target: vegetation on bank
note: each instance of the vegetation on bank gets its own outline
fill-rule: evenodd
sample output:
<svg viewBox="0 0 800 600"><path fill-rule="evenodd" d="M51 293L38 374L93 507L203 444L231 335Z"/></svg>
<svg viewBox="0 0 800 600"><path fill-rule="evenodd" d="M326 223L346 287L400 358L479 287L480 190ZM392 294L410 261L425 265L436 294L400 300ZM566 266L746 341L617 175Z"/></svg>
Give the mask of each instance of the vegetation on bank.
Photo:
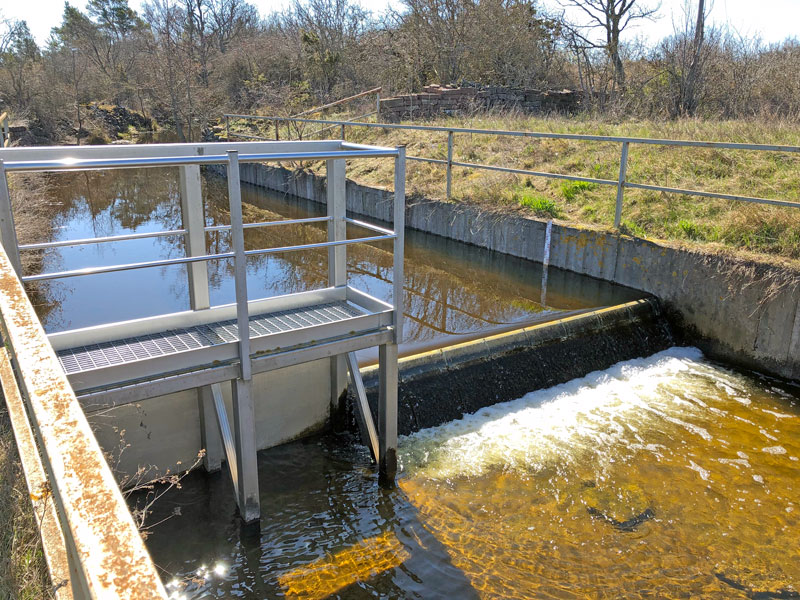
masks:
<svg viewBox="0 0 800 600"><path fill-rule="evenodd" d="M39 600L52 597L50 581L40 541L38 528L22 471L4 401L0 405L0 499L0 582L0 599Z"/></svg>
<svg viewBox="0 0 800 600"><path fill-rule="evenodd" d="M641 190L626 189L621 223L624 233L644 238L706 244L719 250L759 253L793 261L800 260L800 213L798 209ZM627 177L633 182L800 202L800 154L789 153L673 147L631 144ZM454 166L452 201L476 203L491 209L513 210L536 216L604 228L613 227L616 186L525 176ZM608 122L590 118L538 117L507 115L486 115L466 118L446 118L424 123L430 125L545 132L773 144L800 146L800 126L790 121L709 121L693 120ZM454 160L611 180L619 178L620 143L522 138L472 134L454 135ZM408 155L446 160L448 135L442 132L347 128L348 141L392 146L406 143ZM445 170L442 165L409 161L407 188L411 195L440 199L445 198ZM386 187L392 186L392 163L384 160L351 161L347 177L366 185ZM311 169L322 171L324 164L312 165Z"/></svg>

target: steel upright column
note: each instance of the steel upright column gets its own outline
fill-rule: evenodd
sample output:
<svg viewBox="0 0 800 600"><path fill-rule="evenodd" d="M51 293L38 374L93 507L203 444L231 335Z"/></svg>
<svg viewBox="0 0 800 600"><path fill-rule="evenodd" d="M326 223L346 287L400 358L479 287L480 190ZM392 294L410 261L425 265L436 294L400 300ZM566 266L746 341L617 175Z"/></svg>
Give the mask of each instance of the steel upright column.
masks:
<svg viewBox="0 0 800 600"><path fill-rule="evenodd" d="M21 263L13 215L11 200L8 186L6 173L2 159L0 159L0 242L3 246L10 261L18 276L22 277Z"/></svg>
<svg viewBox="0 0 800 600"><path fill-rule="evenodd" d="M346 204L345 173L346 165L344 159L326 160L327 184L327 215L333 219L328 222L328 241L346 240ZM347 367L344 355L331 356L331 414L336 415L340 410L347 391ZM341 287L347 285L346 246L342 245L328 248L328 285L332 287Z"/></svg>
<svg viewBox="0 0 800 600"><path fill-rule="evenodd" d="M398 147L399 153L395 161L393 228L397 236L394 242L393 293L395 336L394 342L379 347L379 400L378 404L379 436L379 482L385 486L393 486L397 469L398 359L398 344L402 341L403 333L404 287L404 237L405 215L405 147Z"/></svg>
<svg viewBox="0 0 800 600"><path fill-rule="evenodd" d="M198 256L206 254L206 240L200 169L198 165L179 166L179 178L181 201L182 224L187 233L184 238L187 256ZM207 472L218 471L221 467L223 447L215 422L214 407L210 388L206 387L198 389L198 406L201 434L201 444L205 452L203 464ZM210 308L207 262L196 262L187 265L190 297L190 305L193 310L202 310Z"/></svg>
<svg viewBox="0 0 800 600"><path fill-rule="evenodd" d="M237 315L237 327L239 340L240 376L232 382L232 396L234 428L238 479L237 500L241 517L246 524L259 520L260 515L260 503L258 487L257 453L255 425L255 409L251 391L252 381L250 350L249 317L246 275L246 258L244 246L243 224L238 151L228 151L228 186L231 223L231 237L234 254L234 269Z"/></svg>

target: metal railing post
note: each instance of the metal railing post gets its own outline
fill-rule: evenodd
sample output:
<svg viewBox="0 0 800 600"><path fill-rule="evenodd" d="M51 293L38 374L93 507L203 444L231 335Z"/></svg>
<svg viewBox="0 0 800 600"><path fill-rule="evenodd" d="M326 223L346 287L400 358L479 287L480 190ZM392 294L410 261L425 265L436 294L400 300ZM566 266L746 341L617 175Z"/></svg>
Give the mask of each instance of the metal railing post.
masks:
<svg viewBox="0 0 800 600"><path fill-rule="evenodd" d="M237 308L237 324L239 336L239 351L241 363L241 378L245 380L251 380L249 322L247 288L247 269L244 242L239 160L238 151L232 150L227 152L228 158L228 184L231 230L231 244L234 255L234 266L235 292Z"/></svg>
<svg viewBox="0 0 800 600"><path fill-rule="evenodd" d="M452 193L452 173L453 151L453 139L454 135L452 131L448 131L447 152L446 179L446 199L451 199Z"/></svg>
<svg viewBox="0 0 800 600"><path fill-rule="evenodd" d="M275 136L275 140L278 141L280 140L279 129L279 122L276 118L276 120L274 120Z"/></svg>
<svg viewBox="0 0 800 600"><path fill-rule="evenodd" d="M12 265L18 276L22 277L22 270L17 238L13 215L13 211L4 163L0 158L0 240Z"/></svg>
<svg viewBox="0 0 800 600"><path fill-rule="evenodd" d="M328 222L328 242L346 240L346 162L340 159L326 160L327 215L332 219ZM336 414L340 408L340 403L343 399L341 394L346 393L347 385L347 368L344 354L331 357L331 404L332 414ZM347 262L346 245L328 247L328 286L333 287L342 287L347 285Z"/></svg>
<svg viewBox="0 0 800 600"><path fill-rule="evenodd" d="M393 270L393 298L395 317L395 342L399 344L402 340L403 330L404 288L404 234L405 212L405 186L406 152L405 146L397 146L398 155L395 159L394 188L394 198L393 229L396 235L394 243Z"/></svg>
<svg viewBox="0 0 800 600"><path fill-rule="evenodd" d="M198 165L185 165L179 167L179 177L182 225L185 232L184 239L187 256L204 256L206 252L206 239L200 169ZM220 470L223 449L221 440L215 423L214 408L211 398L211 389L207 386L197 390L197 396L200 425L201 444L204 450L203 465L207 472ZM191 310L204 310L210 308L210 295L208 283L208 264L204 261L187 264L187 270ZM228 125L226 115L226 130Z"/></svg>
<svg viewBox="0 0 800 600"><path fill-rule="evenodd" d="M622 145L620 160L620 165L617 189L616 203L614 223L614 228L619 229L621 225L622 208L623 204L624 190L626 179L628 158L629 142L625 140Z"/></svg>
<svg viewBox="0 0 800 600"><path fill-rule="evenodd" d="M226 141L230 141L230 129L229 118L226 114L225 119L225 120Z"/></svg>
<svg viewBox="0 0 800 600"><path fill-rule="evenodd" d="M343 123L341 126L341 140L344 141L345 141L345 126Z"/></svg>
<svg viewBox="0 0 800 600"><path fill-rule="evenodd" d="M234 416L234 431L238 481L237 498L240 515L245 523L250 523L258 520L260 515L260 503L258 489L258 476L256 451L255 410L252 395L252 375L250 351L249 314L246 277L247 269L244 242L239 161L238 151L233 150L228 151L228 184L232 245L234 253L234 271L237 313L237 328L239 340L240 375L232 383L232 400Z"/></svg>
<svg viewBox="0 0 800 600"><path fill-rule="evenodd" d="M376 122L380 122L380 106L381 96L380 92L377 92L376 97Z"/></svg>
<svg viewBox="0 0 800 600"><path fill-rule="evenodd" d="M199 165L186 165L179 167L179 176L181 203L182 224L185 231L186 256L202 256L206 254L206 242L201 177ZM187 266L189 280L190 302L192 310L202 310L210 307L210 298L209 293L207 263L203 262L195 262Z"/></svg>

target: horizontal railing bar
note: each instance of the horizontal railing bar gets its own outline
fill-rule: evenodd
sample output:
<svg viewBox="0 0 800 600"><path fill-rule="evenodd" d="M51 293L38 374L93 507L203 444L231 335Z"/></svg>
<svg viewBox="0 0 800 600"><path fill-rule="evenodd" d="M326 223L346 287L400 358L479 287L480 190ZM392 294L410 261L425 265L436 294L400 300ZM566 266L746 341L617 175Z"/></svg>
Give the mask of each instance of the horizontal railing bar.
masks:
<svg viewBox="0 0 800 600"><path fill-rule="evenodd" d="M451 165L459 167L481 169L519 174L523 174L555 179L577 181L581 181L600 184L617 186L619 182L615 181L586 177L533 171L529 170L478 164L452 161Z"/></svg>
<svg viewBox="0 0 800 600"><path fill-rule="evenodd" d="M188 232L184 229L150 232L135 234L128 234L113 236L109 236L94 238L89 238L42 243L24 244L19 245L19 250L34 250L97 243L101 243L121 241L171 236L184 235Z"/></svg>
<svg viewBox="0 0 800 600"><path fill-rule="evenodd" d="M332 107L341 105L363 97L368 95L381 93L382 88L381 86L341 99L298 113L291 116L300 117L320 112Z"/></svg>
<svg viewBox="0 0 800 600"><path fill-rule="evenodd" d="M9 161L4 164L6 171L57 171L87 169L125 168L178 166L196 164L201 165L227 163L229 158L225 155L213 156L165 157L143 158L94 159L73 159L49 161ZM260 154L240 154L240 162L275 162L293 160L316 160L382 157L396 157L398 153L396 149L376 148L370 150L340 150L313 152L276 153Z"/></svg>
<svg viewBox="0 0 800 600"><path fill-rule="evenodd" d="M258 136L250 134L246 134L235 131L230 131L231 135L235 137L239 137L251 139L263 140L267 141L271 141L271 139L263 136Z"/></svg>
<svg viewBox="0 0 800 600"><path fill-rule="evenodd" d="M233 252L168 259L99 267L88 267L80 269L27 276L20 278L24 282L29 282L96 274L114 272L144 268L157 267L192 263L196 262L231 258L234 256Z"/></svg>
<svg viewBox="0 0 800 600"><path fill-rule="evenodd" d="M331 129L334 129L338 125L331 125L314 131L307 134L303 134L307 137L310 137L324 132ZM359 119L367 118L374 115L379 113L377 111L373 111L356 117L346 122L355 122Z"/></svg>
<svg viewBox="0 0 800 600"><path fill-rule="evenodd" d="M322 217L318 217L286 220L280 220L261 222L247 223L243 224L243 229L267 227L278 225L288 225L330 221L334 218L329 216ZM221 225L217 226L208 226L203 229L207 232L222 231L230 230L231 226L229 225Z"/></svg>
<svg viewBox="0 0 800 600"><path fill-rule="evenodd" d="M613 136L518 131L514 130L496 130L450 127L358 122L352 121L342 121L280 117L238 116L236 118L247 118L302 122L335 125L343 125L373 128L411 130L461 133L553 139L579 140L620 143L624 142L655 145L663 145L693 147L738 149L743 150L755 150L781 152L800 152L800 146L754 144L729 142L718 142Z"/></svg>
<svg viewBox="0 0 800 600"><path fill-rule="evenodd" d="M435 159L423 157L410 156L408 155L405 157L409 160L437 164L442 164L447 165L447 161L442 159Z"/></svg>
<svg viewBox="0 0 800 600"><path fill-rule="evenodd" d="M356 238L350 239L299 245L295 246L288 246L245 251L245 255L249 256L288 252L331 247L361 243L367 243L391 239L395 239L397 235L393 233L392 234L360 238Z"/></svg>
<svg viewBox="0 0 800 600"><path fill-rule="evenodd" d="M99 267L86 267L86 268L27 276L20 278L24 282L31 282L114 272L146 268L167 266L213 260L225 259L235 257L233 252L177 258ZM392 234L368 237L308 244L251 250L244 252L248 256L281 253L343 245L373 242L397 238L397 234Z"/></svg>
<svg viewBox="0 0 800 600"><path fill-rule="evenodd" d="M394 231L371 224L360 220L350 218L346 218L345 221L348 223L361 227L372 230L379 233L386 235L393 235L396 233Z"/></svg>
<svg viewBox="0 0 800 600"><path fill-rule="evenodd" d="M721 193L666 187L653 185L625 182L624 185L627 188L648 190L679 194L700 196L714 198L781 206L796 208L800 208L800 202L785 201L743 196Z"/></svg>

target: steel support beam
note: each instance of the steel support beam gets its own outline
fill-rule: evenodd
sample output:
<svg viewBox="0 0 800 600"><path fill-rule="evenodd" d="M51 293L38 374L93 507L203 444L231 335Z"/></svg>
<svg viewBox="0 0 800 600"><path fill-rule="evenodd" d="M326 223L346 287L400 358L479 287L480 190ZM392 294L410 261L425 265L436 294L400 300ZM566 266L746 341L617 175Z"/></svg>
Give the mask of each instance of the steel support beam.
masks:
<svg viewBox="0 0 800 600"><path fill-rule="evenodd" d="M187 232L185 236L186 252L187 256L206 256L206 241L201 179L200 169L198 165L179 166L179 173L181 200L181 206L183 229ZM187 265L191 306L193 310L200 310L209 308L210 304L207 265L205 261L191 263Z"/></svg>
<svg viewBox="0 0 800 600"><path fill-rule="evenodd" d="M358 423L363 443L368 447L375 462L380 464L380 446L377 431L372 417L372 413L368 403L366 391L360 372L357 359L354 351L346 354L347 360L347 364L356 393L356 409Z"/></svg>
<svg viewBox="0 0 800 600"><path fill-rule="evenodd" d="M215 413L214 393L211 386L205 386L197 388L201 434L201 444L205 452L203 459L203 466L207 472L215 472L221 469L221 464L223 456L223 447L219 429L215 422L219 420ZM213 387L219 388L218 384Z"/></svg>
<svg viewBox="0 0 800 600"><path fill-rule="evenodd" d="M213 409L216 416L216 420L218 432L223 442L227 462L233 486L236 491L237 505L239 498L239 491L238 462L234 437L231 428L220 384L214 384L207 387L211 392L211 400Z"/></svg>
<svg viewBox="0 0 800 600"><path fill-rule="evenodd" d="M379 431L379 481L383 486L393 487L397 469L397 417L398 395L398 344L391 343L379 346L379 396L378 409Z"/></svg>
<svg viewBox="0 0 800 600"><path fill-rule="evenodd" d="M22 277L22 271L18 243L13 216L11 200L7 179L7 175L2 158L0 161L0 241L12 266L16 272L18 276Z"/></svg>
<svg viewBox="0 0 800 600"><path fill-rule="evenodd" d="M181 202L182 226L186 232L184 239L187 256L202 256L206 254L206 239L200 169L198 165L179 166L179 178ZM222 458L222 446L217 429L213 424L214 420L212 393L209 387L197 388L198 407L201 432L201 443L204 450L203 466L207 472L214 472L220 469ZM187 264L191 310L202 310L210 308L210 295L209 291L207 263L204 261Z"/></svg>
<svg viewBox="0 0 800 600"><path fill-rule="evenodd" d="M326 164L327 182L327 216L331 219L328 223L328 242L346 240L346 164L344 160L327 160ZM344 355L336 355L331 358L331 373L330 406L332 415L338 414L341 409L347 390L347 368ZM328 286L333 287L341 287L347 285L347 261L346 246L333 246L328 248Z"/></svg>
<svg viewBox="0 0 800 600"><path fill-rule="evenodd" d="M405 219L405 190L406 148L402 146L397 148L399 154L395 159L393 211L393 227L395 234L393 258L393 299L395 322L395 344L402 343L403 333L404 287L404 241Z"/></svg>
<svg viewBox="0 0 800 600"><path fill-rule="evenodd" d="M232 244L234 252L234 272L237 313L237 323L240 369L239 375L232 383L235 450L239 483L237 491L237 499L241 518L246 523L256 522L260 516L260 504L258 488L257 451L254 400L252 396L252 376L248 301L247 292L247 269L244 245L240 177L238 152L232 149L228 154L228 185Z"/></svg>
<svg viewBox="0 0 800 600"><path fill-rule="evenodd" d="M255 427L255 410L252 394L252 380L245 380L238 378L231 382L234 426L234 440L236 459L236 471L238 478L238 485L236 491L237 502L241 519L247 524L258 521L260 517L260 501L258 485L257 446Z"/></svg>

